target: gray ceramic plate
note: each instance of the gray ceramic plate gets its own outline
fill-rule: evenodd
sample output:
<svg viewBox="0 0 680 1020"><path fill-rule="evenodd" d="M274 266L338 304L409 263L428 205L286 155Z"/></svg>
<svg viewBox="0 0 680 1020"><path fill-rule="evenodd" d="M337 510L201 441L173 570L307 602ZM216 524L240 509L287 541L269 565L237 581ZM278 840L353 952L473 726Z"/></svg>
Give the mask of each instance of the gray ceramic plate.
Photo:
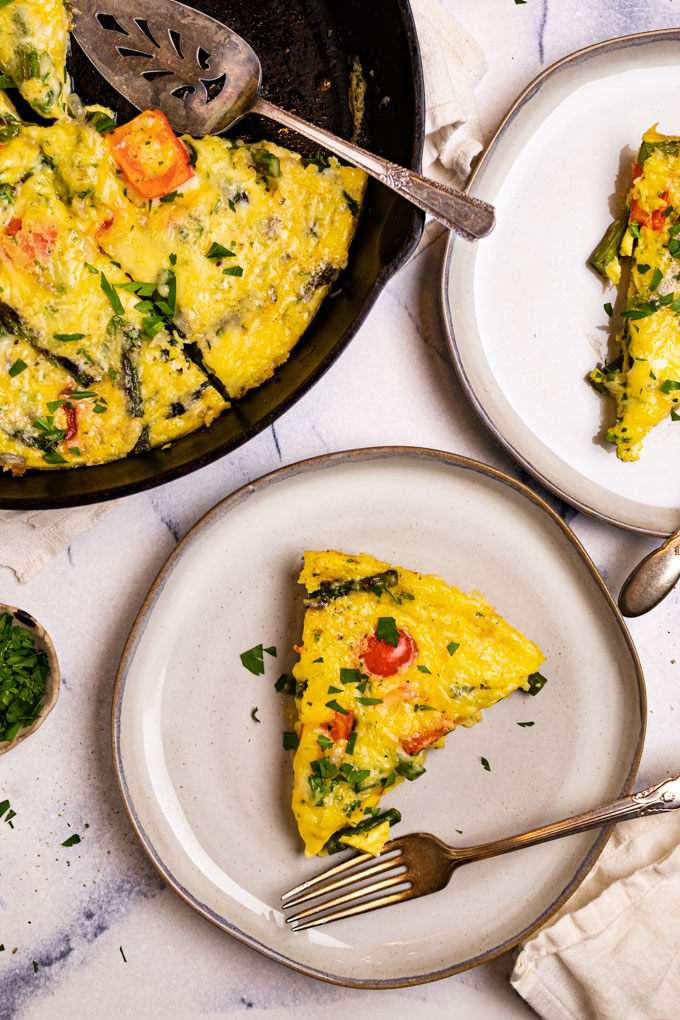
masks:
<svg viewBox="0 0 680 1020"><path fill-rule="evenodd" d="M388 987L427 981L467 968L508 948L550 915L585 875L605 842L606 833L592 832L467 867L439 894L294 936L285 926L278 902L282 892L320 870L320 860L305 860L290 808L291 764L281 745L281 731L290 728L274 684L282 671L290 671L301 632L302 600L296 581L303 550L328 547L367 552L394 563L437 574L466 590L482 590L508 620L536 640L546 653L548 684L536 698L519 693L490 710L481 725L452 734L445 750L430 754L427 775L385 799L403 811L402 831L427 830L460 845L488 840L560 818L613 799L631 788L644 733L645 695L639 662L624 624L600 576L569 529L529 489L478 463L437 451L389 448L336 454L284 468L241 489L216 506L185 537L158 576L133 627L117 676L112 721L114 763L125 807L142 846L165 880L190 906L230 934L279 961L312 976L347 985ZM277 658L266 656L266 674L257 678L241 666L239 654L259 643L278 648Z"/></svg>
<svg viewBox="0 0 680 1020"><path fill-rule="evenodd" d="M638 463L622 463L602 437L613 418L613 403L596 393L585 380L590 371L607 353L610 324L603 303L616 300L616 288L607 288L585 263L618 208L618 198L629 185L631 163L643 132L657 121L662 133L680 133L680 33L679 29L640 34L606 42L578 52L549 68L526 89L510 109L476 169L469 190L497 206L497 227L491 236L475 247L450 241L443 274L442 302L452 358L472 404L498 439L537 478L573 505L615 525L656 535L667 535L680 527L680 473L668 469L680 457L680 426L668 419L649 434Z"/></svg>

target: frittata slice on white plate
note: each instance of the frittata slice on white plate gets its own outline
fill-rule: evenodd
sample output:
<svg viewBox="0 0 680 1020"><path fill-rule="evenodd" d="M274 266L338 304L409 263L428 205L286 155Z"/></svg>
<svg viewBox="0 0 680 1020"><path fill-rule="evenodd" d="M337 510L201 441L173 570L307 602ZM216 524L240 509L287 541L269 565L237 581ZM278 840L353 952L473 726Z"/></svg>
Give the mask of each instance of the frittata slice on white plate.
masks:
<svg viewBox="0 0 680 1020"><path fill-rule="evenodd" d="M377 853L388 837L388 825L382 820L378 833L370 832L381 796L404 779L414 780L424 773L425 749L440 746L444 737L458 725L470 726L481 720L481 712L520 687L536 692L546 680L537 672L545 657L539 647L505 621L479 593L467 595L437 577L395 567L364 554L350 555L333 550L306 553L300 581L309 592L299 661L294 668L297 716L292 808L308 855L340 849L343 842Z"/></svg>
<svg viewBox="0 0 680 1020"><path fill-rule="evenodd" d="M590 260L600 273L617 283L622 275L618 256L633 256L622 333L617 337L622 353L613 363L600 366L591 373L591 381L597 389L612 396L616 402L616 421L607 431L607 440L615 445L618 458L626 462L639 459L644 437L663 420L680 421L680 138L662 135L653 128L646 132L632 172L633 181L622 217L610 229Z"/></svg>

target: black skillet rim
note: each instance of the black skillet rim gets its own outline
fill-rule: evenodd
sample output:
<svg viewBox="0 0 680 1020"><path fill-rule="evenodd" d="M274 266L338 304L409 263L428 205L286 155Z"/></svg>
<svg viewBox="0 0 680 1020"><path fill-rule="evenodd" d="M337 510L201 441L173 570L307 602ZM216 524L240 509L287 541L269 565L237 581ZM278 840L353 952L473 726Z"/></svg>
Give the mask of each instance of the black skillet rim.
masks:
<svg viewBox="0 0 680 1020"><path fill-rule="evenodd" d="M198 455L187 463L162 469L147 477L85 493L52 494L41 497L0 494L0 509L34 510L63 508L95 504L149 490L194 472L229 454L269 427L282 416L318 382L346 348L367 317L382 289L394 273L407 262L415 250L422 234L425 215L413 206L412 226L398 253L379 272L350 325L338 339L333 348L298 387L274 409L233 437ZM411 64L414 105L414 133L411 154L411 168L420 171L425 131L425 112L424 83L420 50L414 19L409 0L395 0L401 16ZM80 470L88 471L97 470L97 466Z"/></svg>

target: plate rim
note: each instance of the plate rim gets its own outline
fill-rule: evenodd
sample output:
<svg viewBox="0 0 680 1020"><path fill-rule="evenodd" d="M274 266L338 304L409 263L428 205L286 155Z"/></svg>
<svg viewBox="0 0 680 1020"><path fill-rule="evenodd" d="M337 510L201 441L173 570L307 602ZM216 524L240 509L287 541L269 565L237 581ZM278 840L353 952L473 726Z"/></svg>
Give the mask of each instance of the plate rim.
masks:
<svg viewBox="0 0 680 1020"><path fill-rule="evenodd" d="M439 302L448 351L458 378L467 398L478 417L493 436L522 468L550 491L576 509L596 519L624 530L663 539L676 532L647 528L619 519L593 507L545 476L508 440L494 423L479 399L465 371L456 341L452 310L449 298L449 285L456 236L450 232L442 266L439 291ZM619 36L583 47L557 60L537 75L519 94L506 111L476 163L466 184L465 191L471 191L473 185L495 150L500 139L521 109L548 80L566 68L607 52L650 43L670 41L680 42L680 27L644 31Z"/></svg>
<svg viewBox="0 0 680 1020"><path fill-rule="evenodd" d="M534 922L490 950L443 969L402 978L363 979L339 976L288 957L221 917L182 885L161 858L138 818L126 782L123 760L120 719L127 675L151 614L176 565L204 531L252 496L300 474L311 473L340 465L386 459L431 461L451 467L479 473L509 487L548 514L577 552L603 596L630 654L636 677L640 711L640 724L634 756L619 797L630 793L638 770L646 733L647 715L646 687L641 663L634 643L614 598L580 540L549 504L527 486L498 469L471 458L434 448L403 446L375 446L328 453L281 467L239 487L202 515L183 537L165 561L145 596L127 637L116 675L111 706L111 747L114 775L126 816L143 851L163 880L183 902L222 931L269 958L299 973L339 986L366 989L385 989L415 986L452 976L494 959L531 935L557 912L578 887L594 865L613 831L614 824L604 827L571 879L554 900Z"/></svg>

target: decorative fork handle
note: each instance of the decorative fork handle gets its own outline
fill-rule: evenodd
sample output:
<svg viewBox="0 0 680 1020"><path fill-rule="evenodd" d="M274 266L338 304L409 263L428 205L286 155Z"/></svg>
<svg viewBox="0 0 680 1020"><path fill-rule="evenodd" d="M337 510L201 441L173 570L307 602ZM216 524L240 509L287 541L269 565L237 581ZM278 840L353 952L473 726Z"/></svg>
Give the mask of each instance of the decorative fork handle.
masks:
<svg viewBox="0 0 680 1020"><path fill-rule="evenodd" d="M296 131L370 174L453 231L468 240L472 241L488 235L495 225L495 214L492 206L463 192L436 182L408 169L401 167L302 119L258 97L250 111L267 117Z"/></svg>
<svg viewBox="0 0 680 1020"><path fill-rule="evenodd" d="M525 833L492 842L459 849L448 847L452 861L456 865L489 858L521 848L541 843L610 823L623 821L680 808L680 774L642 791L620 799L612 803Z"/></svg>

